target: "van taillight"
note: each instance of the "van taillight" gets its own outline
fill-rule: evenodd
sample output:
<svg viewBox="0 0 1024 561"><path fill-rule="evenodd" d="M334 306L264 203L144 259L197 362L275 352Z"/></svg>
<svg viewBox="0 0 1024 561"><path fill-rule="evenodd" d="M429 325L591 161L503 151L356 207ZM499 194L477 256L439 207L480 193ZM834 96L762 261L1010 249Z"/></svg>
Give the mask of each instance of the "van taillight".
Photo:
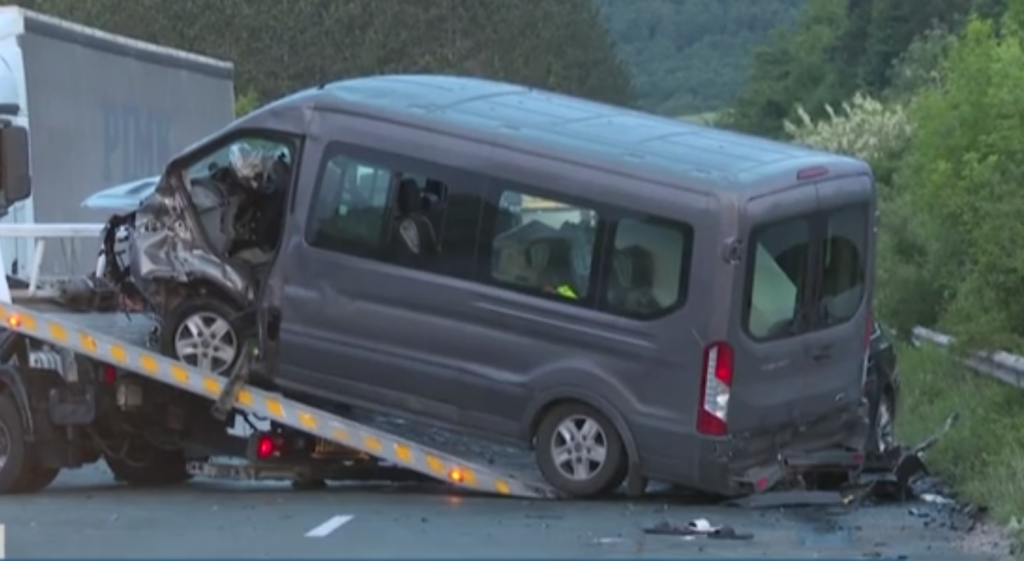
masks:
<svg viewBox="0 0 1024 561"><path fill-rule="evenodd" d="M734 356L733 350L728 344L719 342L710 344L704 349L702 379L700 394L700 407L697 418L697 432L704 435L715 436L723 436L727 434L727 417L731 387L733 378Z"/></svg>

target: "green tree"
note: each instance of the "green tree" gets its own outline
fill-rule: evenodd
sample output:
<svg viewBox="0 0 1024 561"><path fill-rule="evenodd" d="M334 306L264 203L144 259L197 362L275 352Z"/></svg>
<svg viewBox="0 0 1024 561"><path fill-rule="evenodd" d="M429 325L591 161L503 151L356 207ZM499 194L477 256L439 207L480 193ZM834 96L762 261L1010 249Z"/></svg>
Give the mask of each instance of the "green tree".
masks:
<svg viewBox="0 0 1024 561"><path fill-rule="evenodd" d="M833 58L837 51L838 39L845 27L847 19L844 5L834 0L808 0L794 31L775 31L769 44L755 51L750 79L744 91L740 93L727 115L719 122L724 126L763 136L780 136L783 132L783 121L793 116L797 104L802 104L810 109L814 116L819 116L825 105L842 101L847 95L838 87Z"/></svg>
<svg viewBox="0 0 1024 561"><path fill-rule="evenodd" d="M814 120L803 107L797 106L797 118L784 124L787 136L795 142L822 150L853 156L871 163L877 181L883 185L888 185L897 164L901 159L907 147L912 127L909 117L903 106L897 103L885 104L867 95L858 94L837 108L826 104L827 118Z"/></svg>
<svg viewBox="0 0 1024 561"><path fill-rule="evenodd" d="M1006 8L1004 0L848 0L844 3L833 0L808 0L801 13L795 30L790 33L776 33L771 42L755 54L750 80L722 123L730 127L762 135L779 136L783 133L781 120L793 117L796 105L802 105L815 118L824 116L824 105L840 103L860 91L878 97L885 93L894 77L893 66L915 41L932 29L959 29L965 16L973 12L985 15L1001 14Z"/></svg>
<svg viewBox="0 0 1024 561"><path fill-rule="evenodd" d="M1024 135L1024 106L1018 100L1024 80L1024 50L1018 29L1010 23L999 32L995 25L975 18L952 49L943 70L941 87L923 89L910 112L915 125L906 157L896 178L894 211L900 224L899 236L887 235L883 267L890 272L879 296L883 312L905 326L915 323L936 323L955 334L968 348L980 345L1021 348L1024 341L1024 299L1020 298L1020 279L1024 277L1024 257L1019 240L1024 239L1024 190L1024 152L1020 140Z"/></svg>
<svg viewBox="0 0 1024 561"><path fill-rule="evenodd" d="M600 8L602 16L619 53L630 69L639 106L650 111L679 116L718 110L728 106L747 80L753 48L766 42L772 29L791 27L805 0L605 0L594 0Z"/></svg>
<svg viewBox="0 0 1024 561"><path fill-rule="evenodd" d="M907 49L893 63L888 80L889 85L885 93L887 99L899 102L908 100L925 88L941 86L942 66L948 55L950 49L955 43L956 36L941 28L934 28L915 39Z"/></svg>

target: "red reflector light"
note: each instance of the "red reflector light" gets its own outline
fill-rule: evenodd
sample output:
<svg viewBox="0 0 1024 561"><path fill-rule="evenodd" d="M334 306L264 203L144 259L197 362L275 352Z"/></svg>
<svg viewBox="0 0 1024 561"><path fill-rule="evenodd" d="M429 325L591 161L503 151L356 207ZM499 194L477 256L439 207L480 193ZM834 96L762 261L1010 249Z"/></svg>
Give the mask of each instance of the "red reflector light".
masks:
<svg viewBox="0 0 1024 561"><path fill-rule="evenodd" d="M102 378L105 385L112 385L116 383L117 377L117 369L110 365L104 365Z"/></svg>
<svg viewBox="0 0 1024 561"><path fill-rule="evenodd" d="M273 438L269 436L264 435L259 437L256 450L257 459L266 459L275 455L276 450L276 446Z"/></svg>
<svg viewBox="0 0 1024 561"><path fill-rule="evenodd" d="M704 350L702 378L699 396L699 405L696 430L701 434L711 436L724 436L728 433L727 418L730 395L734 371L733 358L733 349L726 343L719 342L710 344Z"/></svg>
<svg viewBox="0 0 1024 561"><path fill-rule="evenodd" d="M823 177L829 174L828 168L821 166L817 166L799 170L797 174L797 180L803 181L804 180L809 180Z"/></svg>

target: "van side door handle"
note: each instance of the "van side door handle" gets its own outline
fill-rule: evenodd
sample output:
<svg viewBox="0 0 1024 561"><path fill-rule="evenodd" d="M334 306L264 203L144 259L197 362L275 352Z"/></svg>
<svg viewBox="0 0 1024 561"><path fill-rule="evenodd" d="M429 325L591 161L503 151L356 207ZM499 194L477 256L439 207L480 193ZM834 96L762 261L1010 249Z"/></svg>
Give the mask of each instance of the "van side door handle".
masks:
<svg viewBox="0 0 1024 561"><path fill-rule="evenodd" d="M823 361L831 358L832 354L832 346L828 344L816 347L812 350L810 354L811 359L817 362Z"/></svg>

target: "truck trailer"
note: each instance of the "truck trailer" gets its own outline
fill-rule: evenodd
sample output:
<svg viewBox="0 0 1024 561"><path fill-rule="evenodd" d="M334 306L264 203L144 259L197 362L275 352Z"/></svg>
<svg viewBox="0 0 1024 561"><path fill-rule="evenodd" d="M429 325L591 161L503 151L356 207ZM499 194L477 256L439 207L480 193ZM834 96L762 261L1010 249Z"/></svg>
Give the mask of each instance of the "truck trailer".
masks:
<svg viewBox="0 0 1024 561"><path fill-rule="evenodd" d="M234 117L233 63L120 36L12 6L0 8L0 105L16 105L20 112L12 117L14 123L30 131L32 198L11 207L0 224L65 223L103 223L109 214L80 205L82 200L102 188L159 173L166 162L186 146L229 123ZM60 275L94 266L99 245L95 240L79 240L65 255L53 252L43 260L42 271L49 275ZM22 276L32 258L33 246L31 239L3 239L2 249L9 275Z"/></svg>

